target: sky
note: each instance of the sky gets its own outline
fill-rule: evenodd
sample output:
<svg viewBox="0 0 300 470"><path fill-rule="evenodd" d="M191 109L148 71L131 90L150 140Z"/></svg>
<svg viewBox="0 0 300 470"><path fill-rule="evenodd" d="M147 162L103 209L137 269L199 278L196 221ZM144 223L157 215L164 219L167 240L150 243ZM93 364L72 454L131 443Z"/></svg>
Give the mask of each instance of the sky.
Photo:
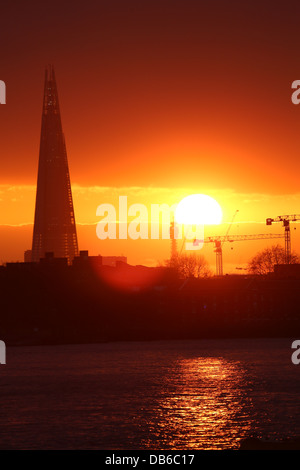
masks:
<svg viewBox="0 0 300 470"><path fill-rule="evenodd" d="M299 171L300 167L300 107L291 102L291 83L300 77L298 54L300 6L298 2L201 0L107 0L72 2L52 0L51 5L38 1L11 1L1 6L0 55L0 79L6 82L8 104L0 106L0 262L22 260L24 251L31 246L40 135L44 72L47 64L54 64L66 142L80 249L88 249L91 254L126 254L130 263L154 265L170 256L169 241L101 241L96 237L97 207L104 202L115 204L119 195L127 195L130 203L178 203L185 195L201 193L214 197L223 209L223 224L205 228L206 234L225 234L235 211L240 210L230 229L231 234L284 233L281 224L266 227L265 218L285 214L300 213ZM228 272L245 265L251 256L275 240L238 243L224 250ZM292 248L300 251L297 223L292 225ZM213 265L215 257L212 246L205 246L203 252Z"/></svg>

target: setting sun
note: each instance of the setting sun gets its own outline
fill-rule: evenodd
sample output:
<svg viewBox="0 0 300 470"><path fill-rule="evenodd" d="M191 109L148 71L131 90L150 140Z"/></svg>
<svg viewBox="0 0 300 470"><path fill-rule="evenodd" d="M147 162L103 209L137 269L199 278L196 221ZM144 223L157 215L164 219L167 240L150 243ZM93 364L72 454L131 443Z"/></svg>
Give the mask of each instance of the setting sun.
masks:
<svg viewBox="0 0 300 470"><path fill-rule="evenodd" d="M217 225L221 223L222 219L222 210L219 204L216 200L209 196L202 194L194 194L186 197L181 200L177 206L175 213L175 218L177 222L181 224L194 225L202 224L205 225Z"/></svg>

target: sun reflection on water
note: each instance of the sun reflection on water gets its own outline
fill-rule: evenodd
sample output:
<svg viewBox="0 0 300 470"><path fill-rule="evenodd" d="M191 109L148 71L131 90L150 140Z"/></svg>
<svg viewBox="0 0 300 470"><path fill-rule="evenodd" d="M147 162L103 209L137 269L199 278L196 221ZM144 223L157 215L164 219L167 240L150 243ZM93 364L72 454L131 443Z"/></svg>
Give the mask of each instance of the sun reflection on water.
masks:
<svg viewBox="0 0 300 470"><path fill-rule="evenodd" d="M244 372L240 363L219 358L205 357L180 360L177 364L173 374L167 375L164 379L164 391L158 402L154 417L149 424L152 443L148 442L149 447L153 446L153 435L161 445L160 449L209 449L232 448L237 447L239 440L245 437L246 433L251 429L251 417L249 411L251 407L251 400L247 395L247 383Z"/></svg>

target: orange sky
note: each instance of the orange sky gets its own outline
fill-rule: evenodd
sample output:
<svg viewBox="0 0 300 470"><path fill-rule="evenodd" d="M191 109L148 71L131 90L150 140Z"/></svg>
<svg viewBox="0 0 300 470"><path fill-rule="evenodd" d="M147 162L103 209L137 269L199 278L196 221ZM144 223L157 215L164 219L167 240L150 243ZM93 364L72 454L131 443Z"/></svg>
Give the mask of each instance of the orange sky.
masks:
<svg viewBox="0 0 300 470"><path fill-rule="evenodd" d="M96 207L125 193L132 203L173 203L189 193L204 193L216 198L223 210L225 223L230 221L235 210L240 210L230 233L283 233L281 225L265 228L265 218L283 214L300 213L300 192L298 184L300 166L299 151L300 108L291 103L291 82L300 78L297 46L299 37L298 16L299 4L294 1L282 8L270 1L245 3L234 1L155 0L142 2L135 0L88 1L83 5L54 1L51 10L40 2L15 2L2 7L0 77L7 85L7 105L0 105L0 143L1 163L0 186L0 261L20 259L31 243L40 131L44 72L45 64L53 63L55 67L64 130L66 139L80 249L89 249L92 254L126 254L130 262L152 264L169 256L169 243L100 242L95 235ZM268 241L235 244L234 250L227 249L228 270L244 264L257 249L267 245ZM300 250L297 231L292 231L292 247ZM214 264L213 248L205 247L207 257ZM225 234L227 224L215 229Z"/></svg>

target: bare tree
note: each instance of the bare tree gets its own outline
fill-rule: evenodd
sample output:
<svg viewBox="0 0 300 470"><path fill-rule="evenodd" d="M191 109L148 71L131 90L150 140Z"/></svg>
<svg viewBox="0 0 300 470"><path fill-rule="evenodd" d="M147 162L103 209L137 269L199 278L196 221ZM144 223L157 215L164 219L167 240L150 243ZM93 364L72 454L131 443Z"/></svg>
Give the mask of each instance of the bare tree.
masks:
<svg viewBox="0 0 300 470"><path fill-rule="evenodd" d="M284 248L279 245L274 245L271 247L263 250L259 252L249 261L248 266L248 272L252 274L265 275L271 273L274 269L274 265L279 264L285 264L285 252ZM290 264L299 263L299 257L294 252L291 256Z"/></svg>
<svg viewBox="0 0 300 470"><path fill-rule="evenodd" d="M182 255L178 255L167 261L166 265L175 269L178 273L180 277L185 278L193 277L196 278L206 278L212 276L212 273L209 267L207 260L202 255L192 254L184 254Z"/></svg>

